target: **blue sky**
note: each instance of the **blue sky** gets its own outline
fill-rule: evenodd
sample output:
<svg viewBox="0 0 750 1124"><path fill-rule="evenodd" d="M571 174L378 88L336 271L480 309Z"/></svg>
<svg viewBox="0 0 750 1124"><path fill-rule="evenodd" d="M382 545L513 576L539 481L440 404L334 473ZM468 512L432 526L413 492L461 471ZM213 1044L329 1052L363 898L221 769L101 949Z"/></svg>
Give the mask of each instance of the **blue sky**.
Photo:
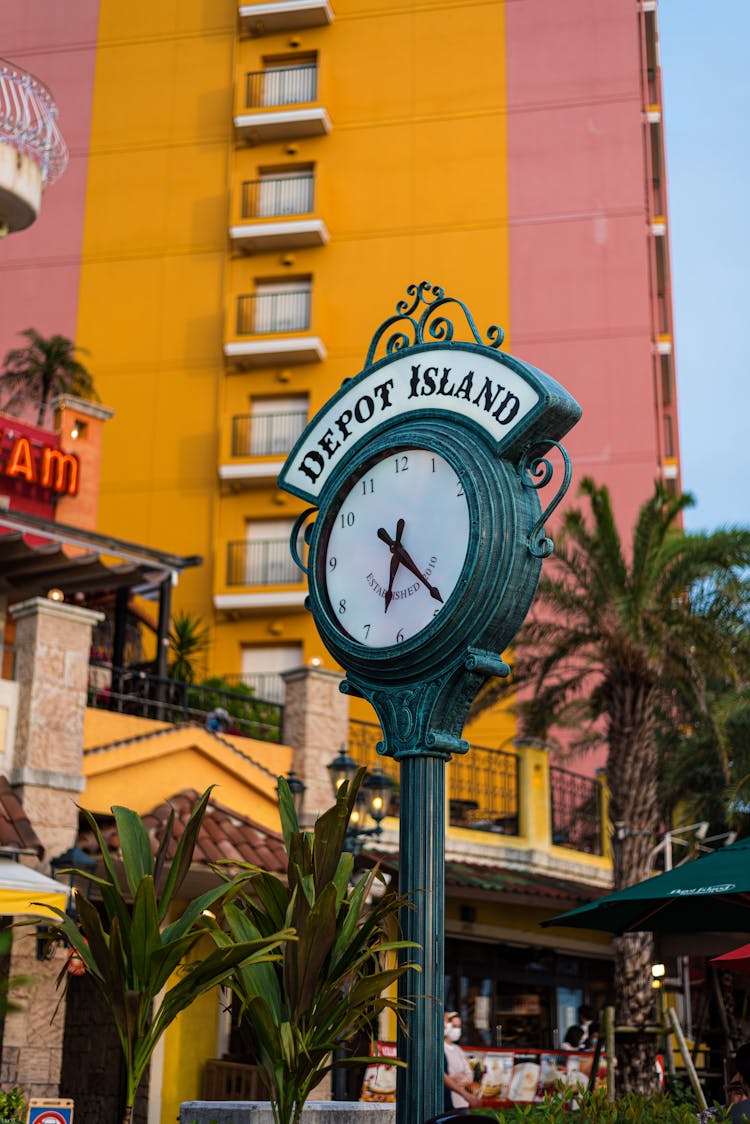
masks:
<svg viewBox="0 0 750 1124"><path fill-rule="evenodd" d="M662 68L675 326L674 330L682 451L683 489L692 493L698 502L685 519L689 530L712 530L725 525L750 525L750 418L750 308L748 278L750 270L750 0L660 0L658 9Z"/></svg>

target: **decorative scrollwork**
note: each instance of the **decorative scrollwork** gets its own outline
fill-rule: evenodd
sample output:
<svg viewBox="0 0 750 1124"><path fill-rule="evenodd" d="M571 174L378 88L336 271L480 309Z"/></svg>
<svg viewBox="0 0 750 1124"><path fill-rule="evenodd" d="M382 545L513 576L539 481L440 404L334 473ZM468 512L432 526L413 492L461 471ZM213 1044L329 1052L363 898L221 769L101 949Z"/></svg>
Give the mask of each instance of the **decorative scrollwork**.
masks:
<svg viewBox="0 0 750 1124"><path fill-rule="evenodd" d="M395 315L385 320L375 332L366 356L365 367L373 362L380 341L385 337L385 352L388 356L429 341L451 342L456 332L453 320L444 314L436 315L439 310L451 305L457 305L463 313L474 341L482 346L498 349L504 340L504 330L497 325L490 325L483 340L467 305L457 298L447 297L443 288L425 281L407 286L408 299L397 301Z"/></svg>
<svg viewBox="0 0 750 1124"><path fill-rule="evenodd" d="M290 536L290 550L293 560L300 570L306 575L308 574L308 569L305 565L298 551L298 539L303 526L307 519L318 510L316 507L311 507L304 510L297 518L294 523ZM305 529L305 542L309 542L310 526Z"/></svg>
<svg viewBox="0 0 750 1124"><path fill-rule="evenodd" d="M554 541L544 533L545 524L559 504L569 488L572 472L570 458L566 450L560 443L550 440L536 441L524 451L518 465L518 470L524 486L536 490L545 487L554 476L554 465L544 454L534 455L533 449L543 446L545 453L551 446L560 452L563 463L563 480L554 497L530 531L527 542L530 553L535 557L546 558L554 551Z"/></svg>

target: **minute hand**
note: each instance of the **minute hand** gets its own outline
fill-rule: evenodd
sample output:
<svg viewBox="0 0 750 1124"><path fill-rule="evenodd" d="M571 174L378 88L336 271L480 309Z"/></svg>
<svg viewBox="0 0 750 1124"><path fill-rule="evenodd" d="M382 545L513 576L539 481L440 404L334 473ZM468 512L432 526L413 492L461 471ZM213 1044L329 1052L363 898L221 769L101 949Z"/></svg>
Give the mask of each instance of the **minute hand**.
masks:
<svg viewBox="0 0 750 1124"><path fill-rule="evenodd" d="M411 571L424 585L432 597L443 604L443 599L436 587L432 585L424 575L406 550L400 543L393 540L382 527L376 532L380 538L390 547L394 555L400 560L401 564Z"/></svg>

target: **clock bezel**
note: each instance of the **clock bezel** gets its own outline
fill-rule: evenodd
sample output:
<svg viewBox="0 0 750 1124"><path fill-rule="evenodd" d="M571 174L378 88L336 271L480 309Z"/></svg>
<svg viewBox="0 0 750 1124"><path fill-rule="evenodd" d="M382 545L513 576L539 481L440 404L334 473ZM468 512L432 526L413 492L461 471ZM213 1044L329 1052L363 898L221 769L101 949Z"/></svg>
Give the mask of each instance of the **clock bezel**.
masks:
<svg viewBox="0 0 750 1124"><path fill-rule="evenodd" d="M309 533L309 604L326 647L345 669L371 681L392 682L414 681L438 667L462 661L469 646L496 625L497 612L489 607L485 621L478 623L474 607L485 602L490 589L497 609L501 608L508 585L518 568L517 554L522 556L524 569L539 569L527 550L518 551L518 538L526 538L540 507L536 493L524 488L515 467L500 459L487 441L478 440L475 427L440 418L432 417L405 420L380 432L357 449L332 474L321 495L319 514ZM423 628L402 642L377 648L363 645L341 629L327 591L325 562L330 531L344 501L369 466L401 449L420 448L444 457L463 485L469 511L469 532L465 559L459 579L439 614Z"/></svg>

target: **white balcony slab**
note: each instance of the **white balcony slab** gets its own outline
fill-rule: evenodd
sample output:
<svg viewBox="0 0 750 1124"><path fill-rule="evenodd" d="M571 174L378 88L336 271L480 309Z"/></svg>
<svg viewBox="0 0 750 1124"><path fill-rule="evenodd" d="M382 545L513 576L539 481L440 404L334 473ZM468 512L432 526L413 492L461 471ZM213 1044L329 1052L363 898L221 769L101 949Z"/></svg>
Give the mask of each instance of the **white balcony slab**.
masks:
<svg viewBox="0 0 750 1124"><path fill-rule="evenodd" d="M329 234L324 222L320 219L277 219L272 221L265 220L249 221L230 227L229 234L233 247L248 253L295 248L322 246L329 242Z"/></svg>
<svg viewBox="0 0 750 1124"><path fill-rule="evenodd" d="M252 110L235 115L234 122L237 133L240 138L252 144L278 139L321 136L331 133L331 123L326 109L320 105L303 108L278 108L263 110Z"/></svg>
<svg viewBox="0 0 750 1124"><path fill-rule="evenodd" d="M215 594L213 599L214 607L218 610L232 611L255 610L292 609L303 608L307 594L306 589L291 591L269 591L248 593L244 592Z"/></svg>
<svg viewBox="0 0 750 1124"><path fill-rule="evenodd" d="M224 355L230 363L239 367L256 367L282 363L291 365L305 363L321 362L326 358L327 352L323 343L319 338L310 336L298 337L265 337L230 341L224 344Z"/></svg>
<svg viewBox="0 0 750 1124"><path fill-rule="evenodd" d="M273 2L245 3L239 5L239 17L242 34L257 36L284 31L300 30L311 27L325 26L333 22L333 12L327 0L273 0Z"/></svg>
<svg viewBox="0 0 750 1124"><path fill-rule="evenodd" d="M284 461L281 459L277 461L260 461L226 464L219 465L219 477L221 481L233 484L247 484L276 479Z"/></svg>

